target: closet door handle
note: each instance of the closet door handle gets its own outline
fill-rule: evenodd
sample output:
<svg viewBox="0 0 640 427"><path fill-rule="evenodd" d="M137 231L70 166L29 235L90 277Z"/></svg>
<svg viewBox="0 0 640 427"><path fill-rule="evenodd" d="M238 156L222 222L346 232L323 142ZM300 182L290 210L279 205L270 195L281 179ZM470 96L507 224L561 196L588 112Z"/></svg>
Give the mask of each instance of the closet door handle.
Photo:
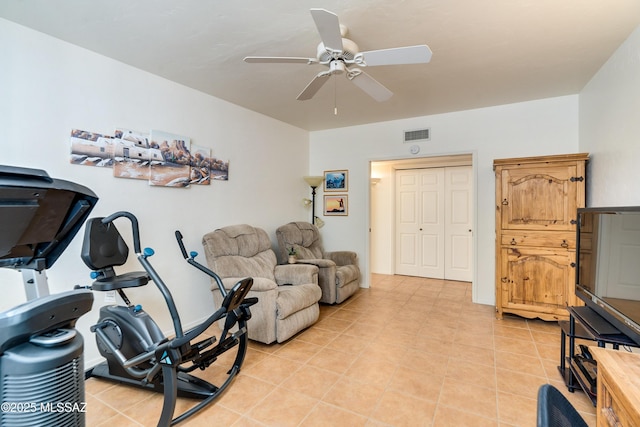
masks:
<svg viewBox="0 0 640 427"><path fill-rule="evenodd" d="M569 246L569 245L566 240L563 240L560 246L564 248L568 248Z"/></svg>

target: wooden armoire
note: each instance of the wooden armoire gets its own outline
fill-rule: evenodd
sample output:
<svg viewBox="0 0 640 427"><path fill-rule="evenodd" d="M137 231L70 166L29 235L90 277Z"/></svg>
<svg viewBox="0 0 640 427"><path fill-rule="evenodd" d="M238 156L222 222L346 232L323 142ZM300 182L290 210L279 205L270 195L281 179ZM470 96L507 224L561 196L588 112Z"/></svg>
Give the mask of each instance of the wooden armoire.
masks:
<svg viewBox="0 0 640 427"><path fill-rule="evenodd" d="M539 318L545 320L568 319L567 306L580 305L575 294L575 270L577 209L585 206L585 171L588 153L493 160L496 179L496 312L499 319L505 312L528 318Z"/></svg>

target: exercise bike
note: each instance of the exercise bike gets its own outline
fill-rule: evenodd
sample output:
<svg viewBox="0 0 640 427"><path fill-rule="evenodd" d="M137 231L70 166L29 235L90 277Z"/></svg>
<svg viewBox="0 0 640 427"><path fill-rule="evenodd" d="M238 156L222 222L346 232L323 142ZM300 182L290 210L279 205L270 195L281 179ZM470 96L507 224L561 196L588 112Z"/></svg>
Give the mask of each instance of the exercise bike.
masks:
<svg viewBox="0 0 640 427"><path fill-rule="evenodd" d="M253 283L251 278L242 279L231 290L226 291L219 276L195 260L197 252L187 254L179 230L175 233L182 254L188 263L213 278L224 297L221 307L201 324L185 332L171 293L148 260L155 252L149 248L141 250L137 217L128 212L117 212L105 218L92 218L87 221L81 257L87 266L93 270L91 289L98 291L117 291L126 305L110 305L101 308L98 323L90 328L95 334L99 352L107 360L88 371L87 376L100 377L160 392L164 395L163 407L158 426L174 425L191 416L215 400L230 384L241 368L246 353L248 337L246 324L251 315L249 307L257 302L257 298L245 298ZM159 327L140 305L132 305L123 289L147 285L152 280L162 294L172 319L175 337L166 338ZM135 254L145 271L116 274L113 266L122 266L127 260L129 250L113 221L122 217L131 222ZM236 353L230 363L231 367L220 376L220 384L216 385L189 374L196 369L205 370L226 352L233 356L233 349ZM173 419L177 396L200 399L200 403ZM224 324L219 335L210 336L210 326L222 319ZM206 330L208 335L194 343Z"/></svg>
<svg viewBox="0 0 640 427"><path fill-rule="evenodd" d="M77 319L91 310L94 295L90 290L53 292L49 287L46 271L54 265L80 230L98 201L97 195L87 188L79 184L51 177L43 170L0 165L0 267L21 271L27 301L0 313L0 404L0 427L47 426L85 427L86 404L84 382L84 340L76 328ZM20 291L8 281L4 279L1 288L3 293L15 293Z"/></svg>

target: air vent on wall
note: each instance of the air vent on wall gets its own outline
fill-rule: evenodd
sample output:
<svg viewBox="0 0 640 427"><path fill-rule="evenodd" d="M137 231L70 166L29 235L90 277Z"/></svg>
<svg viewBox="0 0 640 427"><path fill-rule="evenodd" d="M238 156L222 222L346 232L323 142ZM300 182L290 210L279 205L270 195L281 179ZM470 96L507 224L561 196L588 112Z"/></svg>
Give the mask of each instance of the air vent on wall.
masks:
<svg viewBox="0 0 640 427"><path fill-rule="evenodd" d="M403 142L405 143L422 141L426 141L430 139L430 127L425 129L414 130L408 131L404 131L404 138Z"/></svg>

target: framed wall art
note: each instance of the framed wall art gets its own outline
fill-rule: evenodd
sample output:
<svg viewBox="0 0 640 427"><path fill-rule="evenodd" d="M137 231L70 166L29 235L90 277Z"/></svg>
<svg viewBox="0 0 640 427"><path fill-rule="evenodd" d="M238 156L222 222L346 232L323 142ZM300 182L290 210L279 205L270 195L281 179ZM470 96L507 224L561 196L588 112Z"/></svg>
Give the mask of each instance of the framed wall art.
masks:
<svg viewBox="0 0 640 427"><path fill-rule="evenodd" d="M323 210L325 216L348 216L348 196L345 194L339 194L333 195L324 195L324 212Z"/></svg>
<svg viewBox="0 0 640 427"><path fill-rule="evenodd" d="M335 170L331 171L324 171L324 192L338 191L343 192L348 191L348 170Z"/></svg>
<svg viewBox="0 0 640 427"><path fill-rule="evenodd" d="M162 131L154 130L147 134L121 128L116 128L114 135L106 135L72 128L70 141L71 145L70 160L72 164L95 166L113 169L113 177L143 180L154 186L186 188L192 185L209 185L212 180L229 181L229 162L213 157L211 148L193 144L187 136L177 135Z"/></svg>

